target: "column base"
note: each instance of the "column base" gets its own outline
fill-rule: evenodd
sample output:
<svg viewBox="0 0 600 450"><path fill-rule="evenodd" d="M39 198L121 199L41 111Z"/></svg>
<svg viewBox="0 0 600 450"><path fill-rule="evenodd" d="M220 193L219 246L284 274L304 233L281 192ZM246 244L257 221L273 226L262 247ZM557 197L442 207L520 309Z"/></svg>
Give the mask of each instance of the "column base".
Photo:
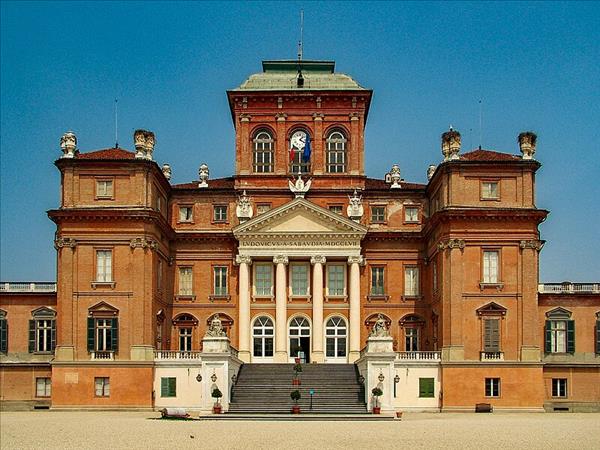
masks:
<svg viewBox="0 0 600 450"><path fill-rule="evenodd" d="M359 359L360 357L360 351L350 351L348 355L348 363L353 363Z"/></svg>
<svg viewBox="0 0 600 450"><path fill-rule="evenodd" d="M314 363L324 363L325 361L324 356L324 352L322 351L313 351L311 354L311 362Z"/></svg>
<svg viewBox="0 0 600 450"><path fill-rule="evenodd" d="M534 362L538 362L541 360L540 349L539 347L531 346L521 346L521 361Z"/></svg>
<svg viewBox="0 0 600 450"><path fill-rule="evenodd" d="M288 361L288 359L287 352L283 352L279 351L280 352L276 352L274 356L274 362L277 363L287 363Z"/></svg>
<svg viewBox="0 0 600 450"><path fill-rule="evenodd" d="M53 358L57 361L74 361L75 359L75 350L73 346L57 346L55 350L55 358Z"/></svg>
<svg viewBox="0 0 600 450"><path fill-rule="evenodd" d="M238 355L238 359L245 363L250 363L251 359L251 356L250 351L239 351Z"/></svg>

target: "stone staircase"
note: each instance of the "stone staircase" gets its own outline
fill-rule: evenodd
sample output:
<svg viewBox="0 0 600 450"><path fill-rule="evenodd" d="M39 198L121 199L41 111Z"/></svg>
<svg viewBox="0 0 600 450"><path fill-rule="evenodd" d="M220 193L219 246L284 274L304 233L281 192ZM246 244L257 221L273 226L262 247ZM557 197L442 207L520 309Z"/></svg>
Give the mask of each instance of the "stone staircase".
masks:
<svg viewBox="0 0 600 450"><path fill-rule="evenodd" d="M302 364L303 371L300 376L301 386L292 386L293 373L293 364L243 364L238 375L237 383L233 389L232 397L229 408L229 413L240 414L277 414L290 413L293 402L289 396L292 391L298 389L302 397L299 402L302 413L329 414L363 414L367 412L361 385L357 381L358 373L354 364ZM312 411L310 407L310 389L314 389Z"/></svg>

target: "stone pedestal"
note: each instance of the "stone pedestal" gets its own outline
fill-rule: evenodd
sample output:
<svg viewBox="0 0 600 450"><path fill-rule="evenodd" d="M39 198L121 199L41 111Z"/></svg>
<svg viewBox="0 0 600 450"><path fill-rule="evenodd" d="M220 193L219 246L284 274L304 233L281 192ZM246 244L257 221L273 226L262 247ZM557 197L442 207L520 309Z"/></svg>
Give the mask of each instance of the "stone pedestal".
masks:
<svg viewBox="0 0 600 450"><path fill-rule="evenodd" d="M230 339L226 336L222 336L216 337L210 336L206 336L202 339L203 347L203 353L229 353L230 343Z"/></svg>
<svg viewBox="0 0 600 450"><path fill-rule="evenodd" d="M394 353L393 346L393 338L390 336L379 337L371 336L367 339L366 352L367 354L376 353Z"/></svg>
<svg viewBox="0 0 600 450"><path fill-rule="evenodd" d="M375 400L371 393L373 387L378 387L383 391L383 395L379 399L379 404L382 412L393 412L393 394L394 362L396 355L393 349L393 338L390 336L370 336L367 340L367 344L360 358L356 363L360 373L365 379L364 383L365 399L369 410L372 410Z"/></svg>
<svg viewBox="0 0 600 450"><path fill-rule="evenodd" d="M133 361L154 361L154 349L152 346L142 345L132 345L130 348L130 359Z"/></svg>

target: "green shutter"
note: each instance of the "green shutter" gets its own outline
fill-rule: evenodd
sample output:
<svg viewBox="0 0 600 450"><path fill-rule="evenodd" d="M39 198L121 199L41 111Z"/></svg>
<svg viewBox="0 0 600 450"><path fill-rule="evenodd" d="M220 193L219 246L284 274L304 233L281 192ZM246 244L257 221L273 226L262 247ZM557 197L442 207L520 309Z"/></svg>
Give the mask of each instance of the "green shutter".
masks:
<svg viewBox="0 0 600 450"><path fill-rule="evenodd" d="M117 318L113 318L112 320L111 318L111 326L112 330L111 335L111 350L116 352L117 350L118 352L118 320Z"/></svg>
<svg viewBox="0 0 600 450"><path fill-rule="evenodd" d="M419 378L419 397L424 398L434 398L434 378Z"/></svg>
<svg viewBox="0 0 600 450"><path fill-rule="evenodd" d="M545 353L550 353L552 352L551 341L551 321L547 320L545 322Z"/></svg>
<svg viewBox="0 0 600 450"><path fill-rule="evenodd" d="M567 323L567 353L575 353L575 327L574 320L568 320Z"/></svg>
<svg viewBox="0 0 600 450"><path fill-rule="evenodd" d="M0 352L5 353L7 353L8 347L8 323L6 319L0 319Z"/></svg>
<svg viewBox="0 0 600 450"><path fill-rule="evenodd" d="M174 377L170 378L169 379L169 396L174 397L176 397L176 378Z"/></svg>
<svg viewBox="0 0 600 450"><path fill-rule="evenodd" d="M167 397L168 395L168 378L164 377L162 377L161 380L161 397Z"/></svg>
<svg viewBox="0 0 600 450"><path fill-rule="evenodd" d="M484 322L484 352L496 352L500 351L499 338L499 319L485 319Z"/></svg>
<svg viewBox="0 0 600 450"><path fill-rule="evenodd" d="M56 345L56 320L52 320L51 323L51 351L54 352Z"/></svg>
<svg viewBox="0 0 600 450"><path fill-rule="evenodd" d="M596 353L599 354L600 354L600 320L596 321Z"/></svg>
<svg viewBox="0 0 600 450"><path fill-rule="evenodd" d="M90 352L95 350L95 320L92 318L88 318L87 321L87 330L88 328L87 337L87 348Z"/></svg>
<svg viewBox="0 0 600 450"><path fill-rule="evenodd" d="M29 320L29 353L33 353L35 350L35 320Z"/></svg>

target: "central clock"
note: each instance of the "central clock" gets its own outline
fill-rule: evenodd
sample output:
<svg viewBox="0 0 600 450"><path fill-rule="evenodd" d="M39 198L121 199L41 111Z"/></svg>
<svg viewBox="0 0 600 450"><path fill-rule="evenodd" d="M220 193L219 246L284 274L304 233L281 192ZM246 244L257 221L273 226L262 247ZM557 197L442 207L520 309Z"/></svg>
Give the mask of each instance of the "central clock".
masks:
<svg viewBox="0 0 600 450"><path fill-rule="evenodd" d="M306 142L306 132L302 131L303 130L298 130L291 135L290 142L291 146L301 151L304 149Z"/></svg>

